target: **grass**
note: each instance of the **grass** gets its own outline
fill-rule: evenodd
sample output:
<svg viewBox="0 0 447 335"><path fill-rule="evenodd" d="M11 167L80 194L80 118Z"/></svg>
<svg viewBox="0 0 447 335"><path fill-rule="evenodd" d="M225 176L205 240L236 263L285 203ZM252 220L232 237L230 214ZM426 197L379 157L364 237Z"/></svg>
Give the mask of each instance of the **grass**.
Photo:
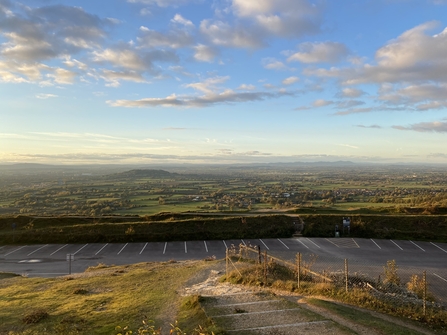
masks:
<svg viewBox="0 0 447 335"><path fill-rule="evenodd" d="M120 267L100 265L88 271L88 275L79 277L73 276L54 278L28 278L20 277L0 279L0 333L19 335L32 334L77 334L82 335L113 334L116 326L127 326L131 329L138 329L143 320L153 320L157 328L167 321L171 323L175 323L175 313L172 320L165 320L166 314L180 304L179 297L176 291L196 272L210 266L215 262L191 262L143 263ZM190 319L189 314L184 311L181 322L186 323L185 318ZM189 323L190 327L197 328L198 324ZM191 319L202 323L203 318Z"/></svg>
<svg viewBox="0 0 447 335"><path fill-rule="evenodd" d="M400 326L394 322L384 320L378 317L375 317L366 311L362 311L338 304L331 302L313 298L307 300L308 303L323 308L341 316L342 317L353 322L377 331L384 335L418 335L421 333L408 328Z"/></svg>

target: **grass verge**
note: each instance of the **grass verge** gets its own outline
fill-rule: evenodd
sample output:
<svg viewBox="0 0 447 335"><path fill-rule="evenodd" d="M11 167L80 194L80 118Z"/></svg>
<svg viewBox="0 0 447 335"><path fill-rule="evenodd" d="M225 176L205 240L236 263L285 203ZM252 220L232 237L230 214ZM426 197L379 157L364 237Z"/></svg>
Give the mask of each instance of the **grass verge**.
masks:
<svg viewBox="0 0 447 335"><path fill-rule="evenodd" d="M84 335L103 334L116 334L116 326L136 330L145 322L153 322L155 329L176 321L176 311L180 304L179 297L176 291L194 274L210 266L215 262L195 261L187 262L143 263L125 266L98 266L81 275L75 275L56 278L30 278L18 277L1 279L0 284L0 334L17 335L46 334ZM184 310L179 321L193 330L204 320L199 317L193 318ZM191 309L193 314L200 314Z"/></svg>

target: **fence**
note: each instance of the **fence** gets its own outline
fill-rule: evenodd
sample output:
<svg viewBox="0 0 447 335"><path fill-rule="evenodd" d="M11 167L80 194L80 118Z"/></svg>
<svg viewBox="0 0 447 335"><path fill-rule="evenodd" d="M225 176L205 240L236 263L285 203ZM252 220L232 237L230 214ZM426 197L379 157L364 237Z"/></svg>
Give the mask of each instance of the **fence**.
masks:
<svg viewBox="0 0 447 335"><path fill-rule="evenodd" d="M326 283L347 293L357 291L367 292L379 301L383 301L396 306L404 306L416 309L424 316L447 309L447 284L446 275L439 273L446 270L440 269L401 267L392 259L382 266L369 264L354 260L297 253L294 259L283 259L268 254L267 250L261 251L259 246L238 245L227 249L226 266L227 277L231 271L235 271L242 276L241 271L247 268L247 262L257 265L250 270L256 272L251 274L256 276L264 283L277 279L274 269L274 265L280 265L289 270L291 277L298 289L310 283Z"/></svg>

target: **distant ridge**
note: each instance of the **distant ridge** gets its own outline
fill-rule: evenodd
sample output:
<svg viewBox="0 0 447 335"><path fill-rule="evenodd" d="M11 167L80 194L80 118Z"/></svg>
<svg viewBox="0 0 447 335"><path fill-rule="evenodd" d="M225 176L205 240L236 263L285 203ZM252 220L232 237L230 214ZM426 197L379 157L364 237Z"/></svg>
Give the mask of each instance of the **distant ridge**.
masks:
<svg viewBox="0 0 447 335"><path fill-rule="evenodd" d="M163 170L143 169L134 169L132 170L119 173L112 175L116 177L129 178L171 178L179 175L176 173L171 173L167 171Z"/></svg>

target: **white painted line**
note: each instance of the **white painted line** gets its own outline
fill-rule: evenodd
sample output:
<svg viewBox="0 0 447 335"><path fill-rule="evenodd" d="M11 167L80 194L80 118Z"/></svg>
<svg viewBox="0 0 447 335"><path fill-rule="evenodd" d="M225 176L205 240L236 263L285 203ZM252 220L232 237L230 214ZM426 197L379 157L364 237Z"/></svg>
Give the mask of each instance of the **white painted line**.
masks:
<svg viewBox="0 0 447 335"><path fill-rule="evenodd" d="M394 244L401 250L403 250L397 243L392 240L389 240Z"/></svg>
<svg viewBox="0 0 447 335"><path fill-rule="evenodd" d="M290 249L285 243L278 238L278 241L284 245L287 249Z"/></svg>
<svg viewBox="0 0 447 335"><path fill-rule="evenodd" d="M204 245L207 253L208 253L208 248L206 242L207 241L204 241Z"/></svg>
<svg viewBox="0 0 447 335"><path fill-rule="evenodd" d="M338 248L339 248L341 247L337 244L333 242L327 238L324 239L326 240L330 243L334 245Z"/></svg>
<svg viewBox="0 0 447 335"><path fill-rule="evenodd" d="M86 244L74 253L72 254L75 255L87 246L89 244Z"/></svg>
<svg viewBox="0 0 447 335"><path fill-rule="evenodd" d="M52 256L53 255L65 247L69 245L67 244L63 246L58 249L49 255Z"/></svg>
<svg viewBox="0 0 447 335"><path fill-rule="evenodd" d="M431 242L430 243L444 252L447 253L447 251L435 244Z"/></svg>
<svg viewBox="0 0 447 335"><path fill-rule="evenodd" d="M0 249L2 249L6 246L1 246Z"/></svg>
<svg viewBox="0 0 447 335"><path fill-rule="evenodd" d="M246 246L246 242L245 244L244 240L241 239L243 245Z"/></svg>
<svg viewBox="0 0 447 335"><path fill-rule="evenodd" d="M421 247L412 241L410 241L410 242L421 250L425 252L425 250Z"/></svg>
<svg viewBox="0 0 447 335"><path fill-rule="evenodd" d="M313 244L317 247L320 248L320 246L315 243L308 238L305 239L307 240Z"/></svg>
<svg viewBox="0 0 447 335"><path fill-rule="evenodd" d="M28 256L29 256L42 249L47 246L49 245L47 244L35 250L27 255Z"/></svg>
<svg viewBox="0 0 447 335"><path fill-rule="evenodd" d="M13 253L22 249L26 247L26 245L21 247L20 247L4 255L7 256Z"/></svg>
<svg viewBox="0 0 447 335"><path fill-rule="evenodd" d="M228 247L225 241L223 239L223 243L226 249L228 249Z"/></svg>
<svg viewBox="0 0 447 335"><path fill-rule="evenodd" d="M370 239L380 250L381 248L373 239Z"/></svg>
<svg viewBox="0 0 447 335"><path fill-rule="evenodd" d="M95 255L98 255L108 244L107 242L100 250L95 253Z"/></svg>
<svg viewBox="0 0 447 335"><path fill-rule="evenodd" d="M261 240L263 239L259 239L262 244L264 245L267 250L270 250L268 246Z"/></svg>
<svg viewBox="0 0 447 335"><path fill-rule="evenodd" d="M165 242L163 253L164 254L165 254L167 246L167 242Z"/></svg>
<svg viewBox="0 0 447 335"><path fill-rule="evenodd" d="M434 275L440 279L446 282L447 282L447 279L444 278L435 273L432 274Z"/></svg>
<svg viewBox="0 0 447 335"><path fill-rule="evenodd" d="M128 244L127 242L117 254L118 255L123 251Z"/></svg>
<svg viewBox="0 0 447 335"><path fill-rule="evenodd" d="M184 244L185 250L185 255L187 252L187 245L185 240Z"/></svg>
<svg viewBox="0 0 447 335"><path fill-rule="evenodd" d="M146 242L146 243L142 249L139 254L141 255L145 249L148 244L148 242Z"/></svg>
<svg viewBox="0 0 447 335"><path fill-rule="evenodd" d="M308 249L310 248L308 246L303 243L305 242L303 242L299 239L296 240L302 244L302 245Z"/></svg>

